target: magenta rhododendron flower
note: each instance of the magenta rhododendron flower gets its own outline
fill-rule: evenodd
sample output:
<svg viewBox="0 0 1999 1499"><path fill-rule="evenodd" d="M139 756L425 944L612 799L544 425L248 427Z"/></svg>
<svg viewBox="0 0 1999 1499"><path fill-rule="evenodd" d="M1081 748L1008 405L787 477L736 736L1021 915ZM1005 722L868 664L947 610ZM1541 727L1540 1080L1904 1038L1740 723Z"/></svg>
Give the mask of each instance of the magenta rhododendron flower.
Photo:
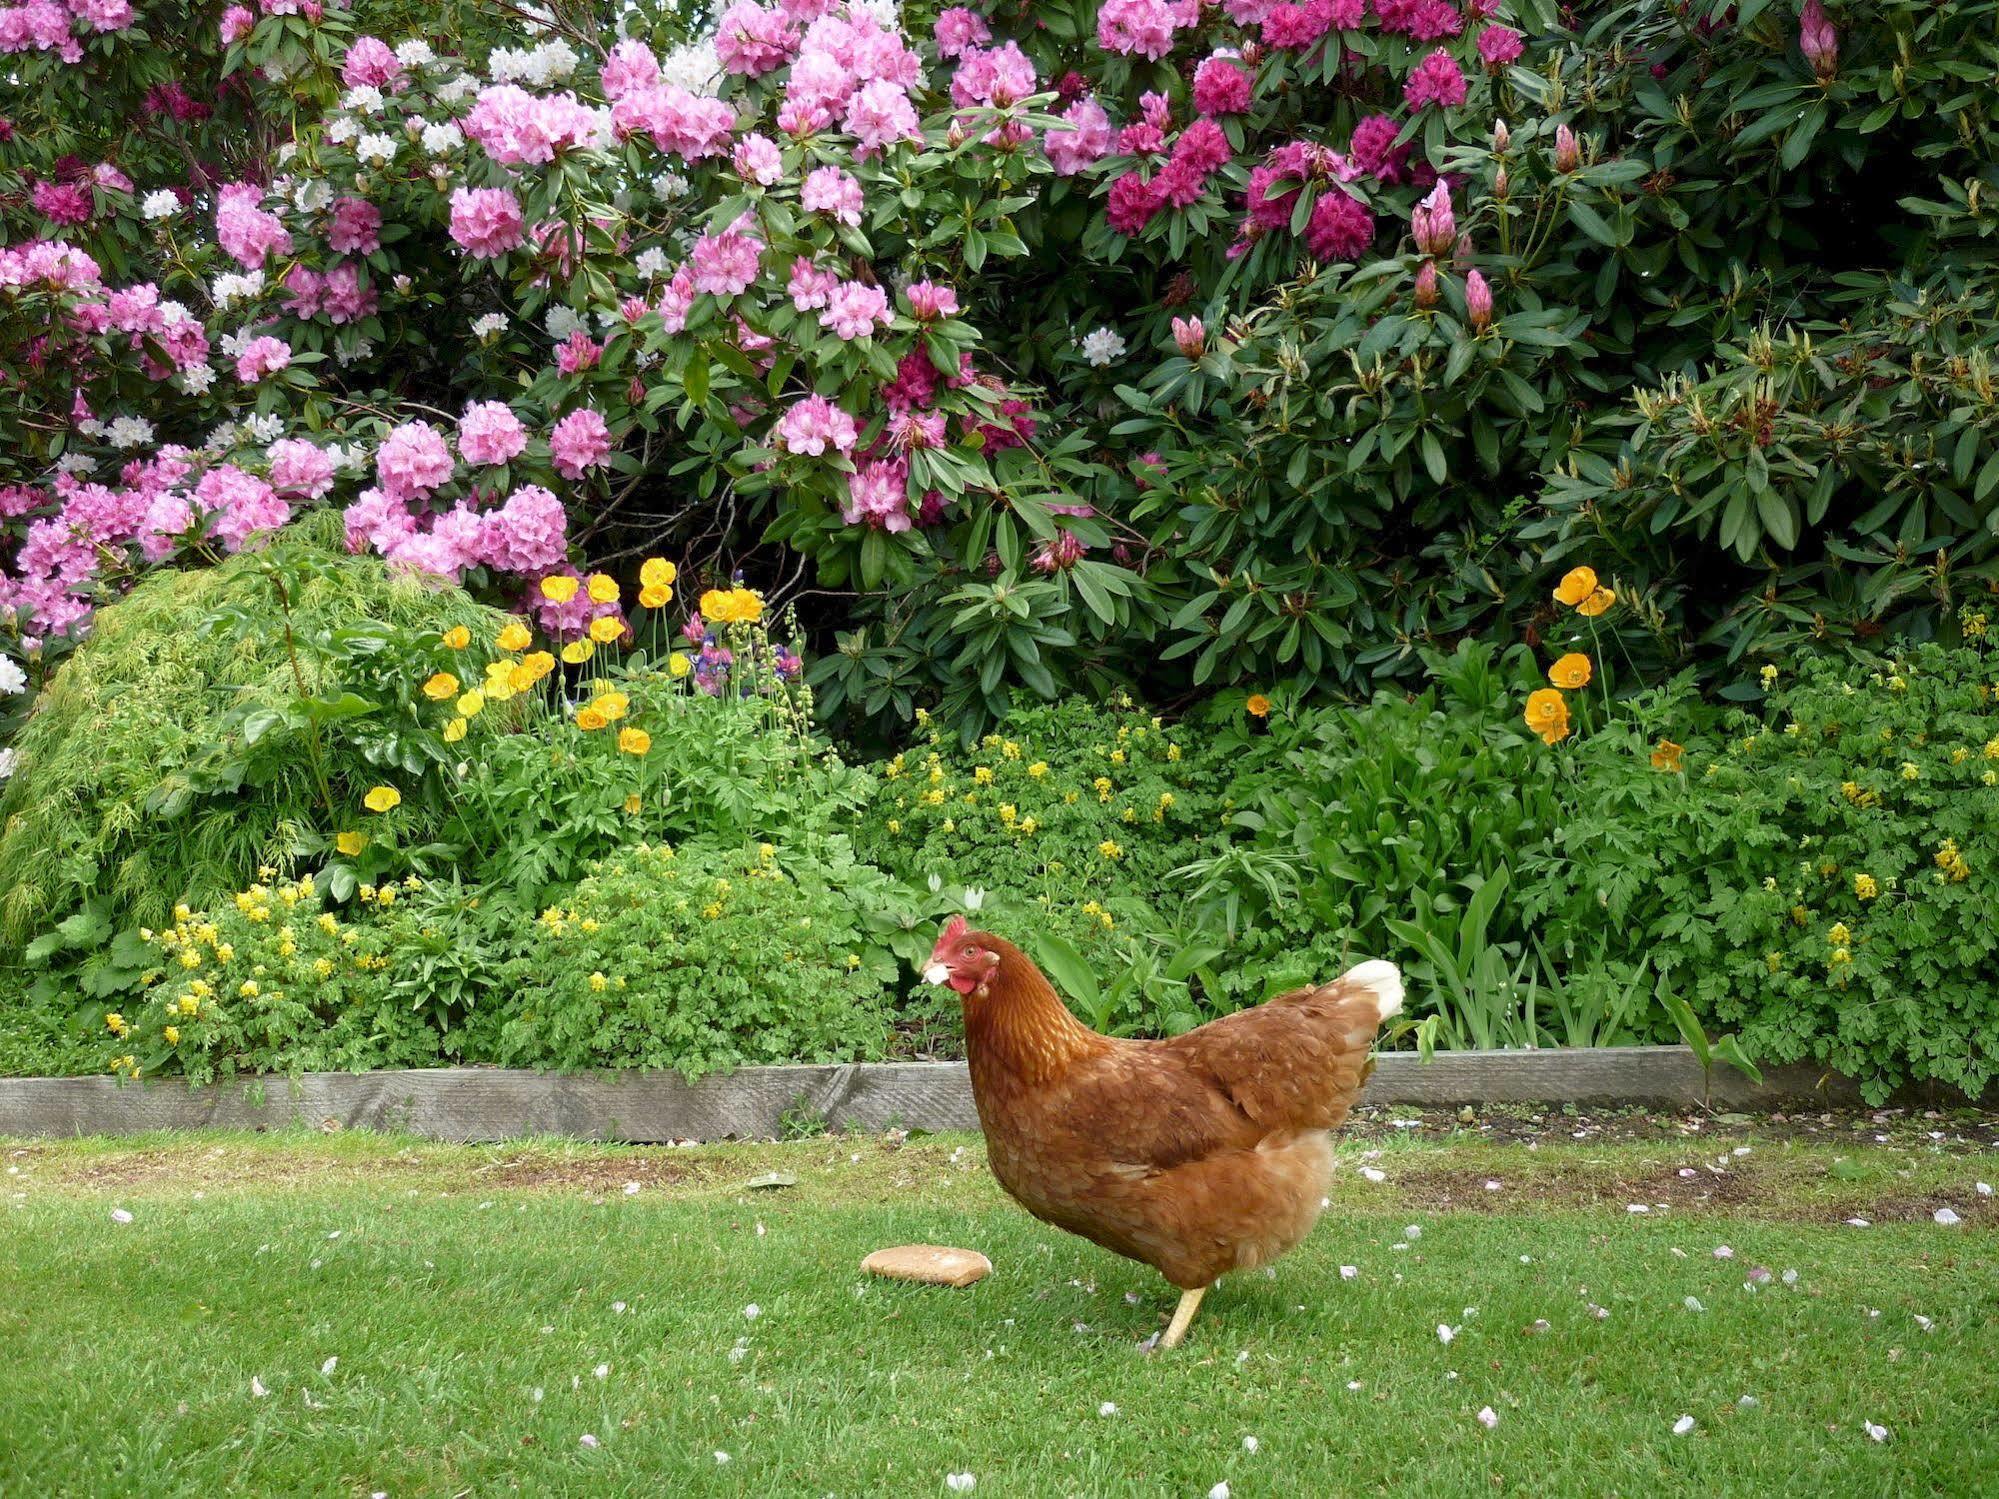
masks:
<svg viewBox="0 0 1999 1499"><path fill-rule="evenodd" d="M232 45L248 36L254 27L256 18L254 12L240 5L232 5L225 10L219 26L219 37L225 47Z"/></svg>
<svg viewBox="0 0 1999 1499"><path fill-rule="evenodd" d="M736 296L747 290L757 277L762 243L736 227L718 234L704 234L695 243L690 260L694 290L718 296Z"/></svg>
<svg viewBox="0 0 1999 1499"><path fill-rule="evenodd" d="M1375 228L1373 216L1359 199L1339 188L1327 187L1315 203L1304 233L1306 248L1316 259L1332 261L1356 261L1373 239Z"/></svg>
<svg viewBox="0 0 1999 1499"><path fill-rule="evenodd" d="M1198 113L1209 117L1245 113L1252 103L1252 81L1250 75L1235 58L1217 54L1204 60L1196 70L1193 86L1193 103Z"/></svg>
<svg viewBox="0 0 1999 1499"><path fill-rule="evenodd" d="M1481 59L1489 69L1495 71L1518 60L1524 49L1520 33L1502 25L1490 25L1481 30L1476 40L1477 49Z"/></svg>
<svg viewBox="0 0 1999 1499"><path fill-rule="evenodd" d="M368 85L389 92L401 83L404 69L391 48L383 41L372 36L360 36L349 45L342 67L342 81L350 88Z"/></svg>
<svg viewBox="0 0 1999 1499"><path fill-rule="evenodd" d="M588 407L570 412L557 423L550 435L550 458L558 473L571 480L579 479L587 470L601 465L614 447L608 425L601 413Z"/></svg>
<svg viewBox="0 0 1999 1499"><path fill-rule="evenodd" d="M1805 0L1801 13L1800 30L1800 49L1821 81L1829 80L1836 75L1838 54L1837 35L1820 0Z"/></svg>
<svg viewBox="0 0 1999 1499"><path fill-rule="evenodd" d="M1111 228L1124 235L1135 235L1144 229L1162 206L1161 194L1134 170L1126 173L1113 182L1106 204L1106 216Z"/></svg>
<svg viewBox="0 0 1999 1499"><path fill-rule="evenodd" d="M1412 109L1420 109L1430 105L1456 106L1465 102L1467 95L1466 80L1456 61L1445 50L1439 49L1427 55L1406 78L1403 97Z"/></svg>
<svg viewBox="0 0 1999 1499"><path fill-rule="evenodd" d="M468 404L460 419L457 443L460 455L466 463L476 466L495 466L507 463L525 450L527 443L526 429L510 407L502 401L489 401Z"/></svg>
<svg viewBox="0 0 1999 1499"><path fill-rule="evenodd" d="M288 254L292 246L291 237L277 217L261 208L262 189L250 184L227 184L218 189L216 219L217 239L224 251L247 269L260 269L270 256Z"/></svg>
<svg viewBox="0 0 1999 1499"><path fill-rule="evenodd" d="M1440 180L1412 211L1412 229L1418 251L1428 255L1444 255L1450 253L1457 236L1455 217L1448 186Z"/></svg>

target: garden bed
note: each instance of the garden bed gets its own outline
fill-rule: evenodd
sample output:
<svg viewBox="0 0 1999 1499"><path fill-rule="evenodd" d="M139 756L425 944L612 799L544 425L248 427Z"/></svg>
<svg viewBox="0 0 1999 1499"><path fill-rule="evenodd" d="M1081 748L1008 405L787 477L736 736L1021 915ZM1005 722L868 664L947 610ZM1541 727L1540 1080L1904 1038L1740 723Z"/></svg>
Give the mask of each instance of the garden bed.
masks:
<svg viewBox="0 0 1999 1499"><path fill-rule="evenodd" d="M977 1129L969 1080L962 1062L751 1067L690 1081L671 1073L550 1073L494 1068L453 1068L272 1077L198 1088L171 1081L126 1084L110 1078L0 1078L0 1136L124 1134L156 1129L310 1127L394 1130L440 1140L479 1141L545 1133L630 1142L772 1138L802 1129ZM1433 1107L1529 1103L1739 1108L1856 1105L1860 1094L1849 1080L1807 1066L1767 1069L1760 1084L1724 1068L1706 1076L1687 1047L1653 1046L1509 1053L1439 1053L1428 1063L1411 1054L1383 1055L1363 1095L1364 1105Z"/></svg>

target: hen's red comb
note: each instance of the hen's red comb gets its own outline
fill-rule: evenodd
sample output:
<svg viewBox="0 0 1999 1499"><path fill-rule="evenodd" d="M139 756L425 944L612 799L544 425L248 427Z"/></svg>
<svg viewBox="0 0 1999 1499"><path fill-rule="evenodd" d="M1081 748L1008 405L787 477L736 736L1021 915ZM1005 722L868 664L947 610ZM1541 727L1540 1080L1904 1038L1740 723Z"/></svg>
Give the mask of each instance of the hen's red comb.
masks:
<svg viewBox="0 0 1999 1499"><path fill-rule="evenodd" d="M947 948L959 941L970 928L963 915L954 915L946 925L933 948L932 961L940 961L944 956Z"/></svg>

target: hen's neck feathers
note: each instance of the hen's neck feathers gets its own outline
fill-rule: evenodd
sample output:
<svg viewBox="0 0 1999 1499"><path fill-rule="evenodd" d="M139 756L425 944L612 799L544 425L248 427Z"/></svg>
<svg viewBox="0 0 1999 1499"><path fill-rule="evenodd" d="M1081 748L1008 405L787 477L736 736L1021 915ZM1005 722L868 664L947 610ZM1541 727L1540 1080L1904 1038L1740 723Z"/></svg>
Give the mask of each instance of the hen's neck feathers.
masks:
<svg viewBox="0 0 1999 1499"><path fill-rule="evenodd" d="M1002 1070L1025 1082L1046 1082L1081 1058L1109 1048L1111 1042L1074 1018L1038 967L1012 943L990 937L987 944L1000 956L1000 964L987 983L984 994L967 996L965 1007L968 1056L976 1071Z"/></svg>

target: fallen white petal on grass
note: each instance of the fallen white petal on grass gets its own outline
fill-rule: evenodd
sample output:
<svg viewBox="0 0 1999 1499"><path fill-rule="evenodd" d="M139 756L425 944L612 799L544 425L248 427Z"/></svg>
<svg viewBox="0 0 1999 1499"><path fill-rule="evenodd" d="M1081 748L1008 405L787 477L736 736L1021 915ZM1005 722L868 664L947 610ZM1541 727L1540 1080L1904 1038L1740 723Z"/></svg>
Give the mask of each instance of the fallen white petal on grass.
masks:
<svg viewBox="0 0 1999 1499"><path fill-rule="evenodd" d="M1098 1411L1100 1417L1109 1418L1117 1415L1119 1408L1114 1402L1106 1401L1100 1404Z"/></svg>
<svg viewBox="0 0 1999 1499"><path fill-rule="evenodd" d="M1684 1414L1675 1421L1672 1430L1674 1435L1684 1435L1692 1431L1695 1426L1695 1419L1690 1415Z"/></svg>
<svg viewBox="0 0 1999 1499"><path fill-rule="evenodd" d="M326 1359L321 1366L320 1373L324 1376L330 1376L336 1369L338 1362L338 1356L331 1356Z"/></svg>
<svg viewBox="0 0 1999 1499"><path fill-rule="evenodd" d="M1386 1173L1373 1167L1362 1167L1360 1173L1363 1178L1372 1183L1379 1183L1386 1180Z"/></svg>
<svg viewBox="0 0 1999 1499"><path fill-rule="evenodd" d="M1781 1278L1784 1284L1789 1285L1795 1284L1799 1278L1799 1272L1794 1268L1787 1268L1782 1274Z"/></svg>
<svg viewBox="0 0 1999 1499"><path fill-rule="evenodd" d="M601 1381L607 1379L611 1366L607 1363L599 1363L593 1370L594 1377Z"/></svg>
<svg viewBox="0 0 1999 1499"><path fill-rule="evenodd" d="M1497 1180L1488 1179L1484 1184L1484 1189L1489 1192L1497 1192L1502 1190L1502 1183Z"/></svg>
<svg viewBox="0 0 1999 1499"><path fill-rule="evenodd" d="M623 1301L617 1301L611 1304L614 1314L623 1314L627 1309L627 1304Z"/></svg>
<svg viewBox="0 0 1999 1499"><path fill-rule="evenodd" d="M122 1225L129 1224L134 1221L133 1214L124 1208L113 1208L110 1213L111 1222Z"/></svg>
<svg viewBox="0 0 1999 1499"><path fill-rule="evenodd" d="M1697 1297L1690 1295L1684 1298L1683 1304L1686 1310L1697 1313L1705 1311L1704 1306Z"/></svg>
<svg viewBox="0 0 1999 1499"><path fill-rule="evenodd" d="M953 1472L946 1475L945 1481L948 1488L955 1492L967 1492L973 1489L976 1484L976 1476L969 1472Z"/></svg>
<svg viewBox="0 0 1999 1499"><path fill-rule="evenodd" d="M628 1196L635 1196L639 1194L641 1190L641 1183L634 1181L626 1183L623 1189L624 1195Z"/></svg>
<svg viewBox="0 0 1999 1499"><path fill-rule="evenodd" d="M1646 1214L1650 1212L1649 1206L1641 1203L1632 1203L1627 1205L1627 1213L1632 1214Z"/></svg>
<svg viewBox="0 0 1999 1499"><path fill-rule="evenodd" d="M1747 1410L1757 1408L1760 1404L1758 1398L1752 1395L1745 1394L1738 1399L1737 1404L1738 1408Z"/></svg>
<svg viewBox="0 0 1999 1499"><path fill-rule="evenodd" d="M1353 1265L1341 1265L1339 1271L1342 1280L1350 1280L1356 1278L1359 1270Z"/></svg>
<svg viewBox="0 0 1999 1499"><path fill-rule="evenodd" d="M1729 1245L1723 1244L1716 1247L1713 1252L1713 1257L1719 1260L1725 1260L1734 1258L1734 1251Z"/></svg>
<svg viewBox="0 0 1999 1499"><path fill-rule="evenodd" d="M1956 1226L1961 1222L1959 1215L1948 1207L1943 1207L1936 1210L1933 1216L1934 1220L1938 1225L1947 1227Z"/></svg>
<svg viewBox="0 0 1999 1499"><path fill-rule="evenodd" d="M1480 1409L1476 1414L1476 1419L1489 1430L1495 1429L1499 1422L1499 1417L1492 1407L1488 1405Z"/></svg>
<svg viewBox="0 0 1999 1499"><path fill-rule="evenodd" d="M1869 1220L1861 1217L1851 1217L1844 1220L1847 1225L1863 1229L1871 1226Z"/></svg>
<svg viewBox="0 0 1999 1499"><path fill-rule="evenodd" d="M1994 1189L1988 1182L1978 1181L1975 1185L1975 1190L1978 1195L1985 1197L1990 1197L1994 1195Z"/></svg>
<svg viewBox="0 0 1999 1499"><path fill-rule="evenodd" d="M268 1394L268 1390L259 1377L253 1376L250 1382L250 1392L253 1398L265 1398Z"/></svg>
<svg viewBox="0 0 1999 1499"><path fill-rule="evenodd" d="M731 1461L731 1454L726 1451L718 1449L714 1451L713 1456L715 1462L718 1466L725 1465Z"/></svg>
<svg viewBox="0 0 1999 1499"><path fill-rule="evenodd" d="M754 1320L761 1316L762 1310L759 1304L750 1303L743 1310L743 1316L749 1320Z"/></svg>
<svg viewBox="0 0 1999 1499"><path fill-rule="evenodd" d="M1225 1480L1214 1485L1208 1492L1207 1499L1230 1499L1231 1493L1230 1486Z"/></svg>
<svg viewBox="0 0 1999 1499"><path fill-rule="evenodd" d="M1678 1176L1682 1178L1694 1178L1697 1174L1695 1169L1690 1167L1683 1167L1678 1170Z"/></svg>
<svg viewBox="0 0 1999 1499"><path fill-rule="evenodd" d="M1922 1331L1926 1333L1933 1331L1935 1323L1932 1319L1921 1314L1912 1314L1914 1320Z"/></svg>
<svg viewBox="0 0 1999 1499"><path fill-rule="evenodd" d="M1868 1437L1875 1442L1880 1443L1886 1442L1890 1435L1889 1429L1884 1426L1868 1421L1862 1421L1863 1429Z"/></svg>
<svg viewBox="0 0 1999 1499"><path fill-rule="evenodd" d="M1421 1238L1423 1231L1421 1225L1415 1224L1406 1225L1403 1232L1405 1239L1413 1242Z"/></svg>
<svg viewBox="0 0 1999 1499"><path fill-rule="evenodd" d="M579 1444L586 1449L595 1450L600 1446L599 1439L593 1434L584 1432L579 1439Z"/></svg>
<svg viewBox="0 0 1999 1499"><path fill-rule="evenodd" d="M1688 1257L1685 1251L1676 1246L1669 1247L1670 1254L1676 1258L1684 1259Z"/></svg>
<svg viewBox="0 0 1999 1499"><path fill-rule="evenodd" d="M1437 1324L1436 1333L1440 1343L1448 1345L1456 1335L1457 1329L1445 1324Z"/></svg>
<svg viewBox="0 0 1999 1499"><path fill-rule="evenodd" d="M1255 1435L1248 1435L1243 1438L1242 1446L1246 1452L1253 1454L1260 1450L1260 1440Z"/></svg>

